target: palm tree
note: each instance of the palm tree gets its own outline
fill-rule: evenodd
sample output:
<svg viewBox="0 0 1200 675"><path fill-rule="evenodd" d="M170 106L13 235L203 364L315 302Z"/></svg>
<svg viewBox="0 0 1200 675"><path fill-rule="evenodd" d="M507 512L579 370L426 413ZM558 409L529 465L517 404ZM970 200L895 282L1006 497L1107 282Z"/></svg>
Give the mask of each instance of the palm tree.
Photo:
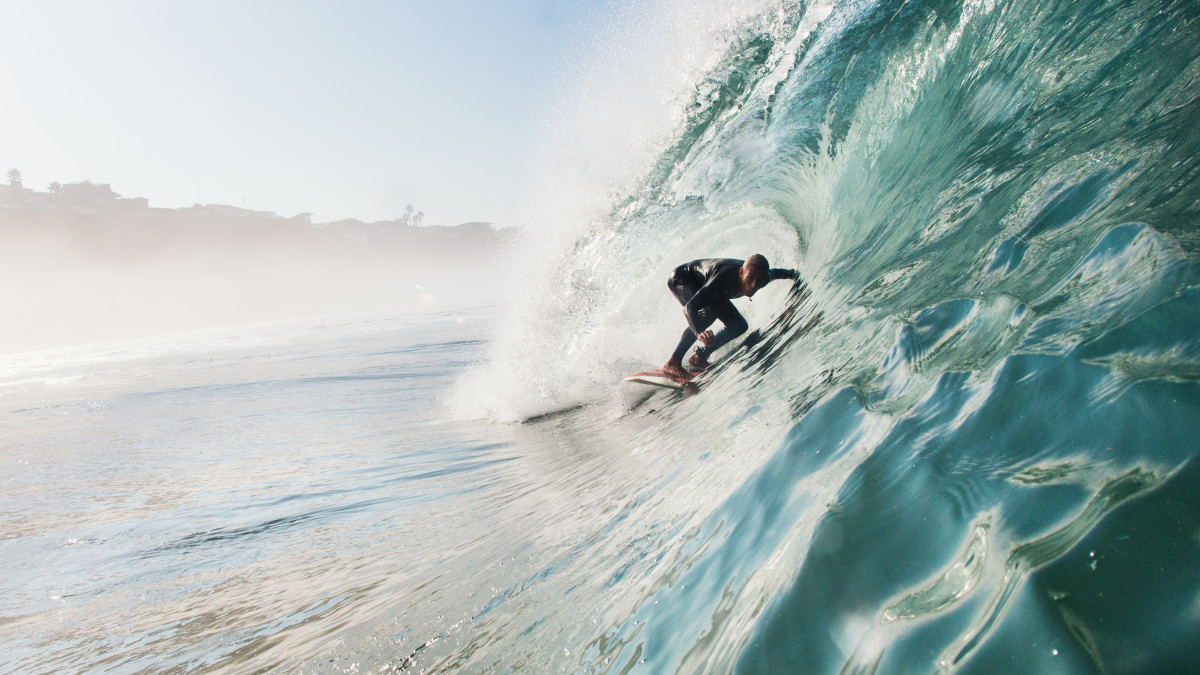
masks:
<svg viewBox="0 0 1200 675"><path fill-rule="evenodd" d="M53 202L57 204L62 190L62 186L59 182L55 181L50 183L48 187L49 192L52 194Z"/></svg>
<svg viewBox="0 0 1200 675"><path fill-rule="evenodd" d="M18 168L11 168L7 174L10 187L17 189L22 188L22 175Z"/></svg>

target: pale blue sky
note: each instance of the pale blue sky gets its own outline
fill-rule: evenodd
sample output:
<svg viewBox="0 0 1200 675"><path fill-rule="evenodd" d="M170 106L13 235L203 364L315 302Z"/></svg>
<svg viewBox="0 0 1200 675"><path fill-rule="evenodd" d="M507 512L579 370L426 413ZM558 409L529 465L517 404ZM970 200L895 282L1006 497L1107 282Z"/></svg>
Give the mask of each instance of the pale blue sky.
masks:
<svg viewBox="0 0 1200 675"><path fill-rule="evenodd" d="M44 190L51 180L109 182L121 195L149 197L153 206L175 207L201 203L225 203L289 215L314 211L317 221L352 217L369 220L397 217L408 202L425 211L427 225L483 220L511 226L529 176L531 156L562 87L610 23L617 2L557 0L355 2L239 1L0 1L0 169L20 168L26 187Z"/></svg>

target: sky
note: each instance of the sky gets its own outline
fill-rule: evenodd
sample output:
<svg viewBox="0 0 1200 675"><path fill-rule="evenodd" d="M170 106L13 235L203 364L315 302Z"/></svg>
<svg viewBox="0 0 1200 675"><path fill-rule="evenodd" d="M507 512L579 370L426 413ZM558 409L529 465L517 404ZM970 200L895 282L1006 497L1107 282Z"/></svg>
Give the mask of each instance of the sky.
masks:
<svg viewBox="0 0 1200 675"><path fill-rule="evenodd" d="M124 197L147 197L153 207L174 208L215 202L288 215L309 212L318 223L346 218L369 221L398 218L408 203L425 213L425 224L452 225L476 220L516 226L520 203L529 187L531 158L555 109L556 98L621 3L567 0L486 0L305 2L293 0L105 1L0 0L0 170L20 169L25 187L44 191L51 181L108 183Z"/></svg>

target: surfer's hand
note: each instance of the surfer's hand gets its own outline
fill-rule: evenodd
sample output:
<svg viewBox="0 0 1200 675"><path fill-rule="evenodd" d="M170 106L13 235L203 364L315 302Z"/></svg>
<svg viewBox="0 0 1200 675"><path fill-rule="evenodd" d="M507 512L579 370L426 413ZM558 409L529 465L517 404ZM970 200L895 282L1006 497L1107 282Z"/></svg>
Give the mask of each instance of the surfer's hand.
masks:
<svg viewBox="0 0 1200 675"><path fill-rule="evenodd" d="M711 345L714 339L714 333L710 330L705 330L696 337L703 345L707 347Z"/></svg>

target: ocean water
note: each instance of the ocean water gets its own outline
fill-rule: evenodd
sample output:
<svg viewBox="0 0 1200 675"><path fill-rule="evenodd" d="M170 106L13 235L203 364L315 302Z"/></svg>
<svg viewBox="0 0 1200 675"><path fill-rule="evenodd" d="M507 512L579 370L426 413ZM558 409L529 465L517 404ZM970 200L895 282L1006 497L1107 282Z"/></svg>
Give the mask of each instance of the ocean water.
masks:
<svg viewBox="0 0 1200 675"><path fill-rule="evenodd" d="M678 110L678 132L658 144L648 170L601 211L550 238L533 226L522 265L535 268L508 305L274 326L232 333L5 357L0 363L0 630L2 671L443 672L1195 672L1200 654L1200 272L1195 261L1200 240L1200 6L1193 2L850 1L758 3L704 33L715 49ZM621 383L621 376L665 361L684 322L664 283L673 266L701 256L744 257L756 251L803 274L804 285L775 282L740 306L752 330L725 350L691 396Z"/></svg>
<svg viewBox="0 0 1200 675"><path fill-rule="evenodd" d="M276 662L287 666L369 608L395 601L419 584L403 581L439 569L484 535L476 496L502 480L509 454L495 439L435 416L438 398L478 345L482 317L468 313L335 320L7 357L0 361L0 404L4 408L0 559L0 630L5 646L0 662L3 672L114 672L251 668ZM400 596L382 589L407 588Z"/></svg>

